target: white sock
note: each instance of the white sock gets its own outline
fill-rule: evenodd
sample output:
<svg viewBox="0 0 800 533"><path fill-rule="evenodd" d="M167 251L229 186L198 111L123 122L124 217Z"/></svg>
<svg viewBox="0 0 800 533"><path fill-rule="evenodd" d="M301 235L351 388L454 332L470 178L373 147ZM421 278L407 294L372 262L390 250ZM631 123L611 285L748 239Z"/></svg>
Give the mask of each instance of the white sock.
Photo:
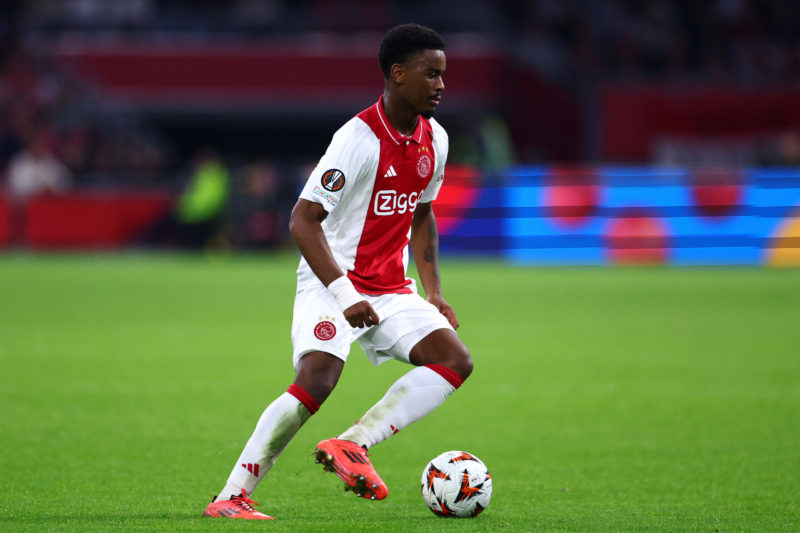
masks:
<svg viewBox="0 0 800 533"><path fill-rule="evenodd" d="M223 489L219 494L218 500L229 499L233 496L241 495L241 490L245 489L248 495L252 493L258 484L272 467L279 456L300 428L320 406L303 390L293 384L287 392L280 396L268 406L261 416L253 433L244 448Z"/></svg>
<svg viewBox="0 0 800 533"><path fill-rule="evenodd" d="M397 380L389 389L382 399L378 402L354 425L337 438L351 441L368 448L386 439L412 423L422 418L444 402L464 380L450 369L437 365L429 365L415 368Z"/></svg>

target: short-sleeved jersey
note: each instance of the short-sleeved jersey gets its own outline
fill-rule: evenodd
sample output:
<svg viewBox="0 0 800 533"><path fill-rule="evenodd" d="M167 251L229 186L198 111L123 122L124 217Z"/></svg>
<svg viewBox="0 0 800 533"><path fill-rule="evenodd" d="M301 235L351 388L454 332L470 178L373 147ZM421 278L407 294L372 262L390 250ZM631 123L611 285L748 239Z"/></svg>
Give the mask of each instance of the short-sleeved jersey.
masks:
<svg viewBox="0 0 800 533"><path fill-rule="evenodd" d="M397 132L385 115L382 96L377 103L355 116L336 132L326 152L312 172L299 198L320 203L329 214L321 225L335 259L359 292L369 294L412 293L412 280L406 276L411 222L418 203L429 203L435 199L441 187L448 148L448 139L445 130L434 120L421 117L413 135L407 137ZM298 270L298 288L320 282L302 258Z"/></svg>

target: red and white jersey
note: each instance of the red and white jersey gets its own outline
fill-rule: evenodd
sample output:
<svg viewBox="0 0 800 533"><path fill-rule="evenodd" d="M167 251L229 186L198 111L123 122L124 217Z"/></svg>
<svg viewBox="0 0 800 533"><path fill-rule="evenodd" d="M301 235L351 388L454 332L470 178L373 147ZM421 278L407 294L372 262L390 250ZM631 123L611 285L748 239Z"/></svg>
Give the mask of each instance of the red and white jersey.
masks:
<svg viewBox="0 0 800 533"><path fill-rule="evenodd" d="M389 122L383 110L382 97L376 104L358 114L336 132L326 152L310 176L300 195L303 199L321 204L329 214L321 226L335 258L359 292L369 294L410 293L416 290L406 273L408 262L408 246L412 218L418 203L429 203L435 199L441 187L448 148L448 138L444 129L434 120L420 117L415 133L409 137L399 134ZM298 268L298 289L319 282L303 257Z"/></svg>

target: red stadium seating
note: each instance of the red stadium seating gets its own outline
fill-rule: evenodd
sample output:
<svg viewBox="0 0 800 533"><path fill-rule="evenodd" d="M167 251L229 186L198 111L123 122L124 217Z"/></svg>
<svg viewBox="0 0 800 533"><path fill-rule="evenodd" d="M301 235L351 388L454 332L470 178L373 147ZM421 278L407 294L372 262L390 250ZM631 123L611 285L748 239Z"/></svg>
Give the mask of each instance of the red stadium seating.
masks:
<svg viewBox="0 0 800 533"><path fill-rule="evenodd" d="M800 121L800 90L793 88L749 88L745 89L708 86L682 86L662 87L647 85L622 84L608 87L603 91L602 106L605 117L603 136L603 156L609 161L641 161L650 159L653 143L660 137L726 139L794 129Z"/></svg>
<svg viewBox="0 0 800 533"><path fill-rule="evenodd" d="M111 192L84 192L57 196L45 195L32 198L24 210L24 241L29 247L39 249L112 248L132 243L159 217L168 210L172 202L172 195L162 191L145 192L115 191Z"/></svg>
<svg viewBox="0 0 800 533"><path fill-rule="evenodd" d="M0 195L0 247L6 247L11 243L12 227L12 220L10 202L4 197Z"/></svg>

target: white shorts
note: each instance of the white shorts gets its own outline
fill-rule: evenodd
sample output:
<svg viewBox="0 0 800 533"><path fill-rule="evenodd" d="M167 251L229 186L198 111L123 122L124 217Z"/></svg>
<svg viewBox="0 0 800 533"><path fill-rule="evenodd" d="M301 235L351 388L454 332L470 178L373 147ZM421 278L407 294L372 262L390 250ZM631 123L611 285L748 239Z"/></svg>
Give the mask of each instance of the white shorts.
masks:
<svg viewBox="0 0 800 533"><path fill-rule="evenodd" d="M364 328L353 328L347 323L334 298L323 285L298 290L295 297L292 328L293 364L295 369L302 355L314 351L324 351L346 361L353 342L357 340L368 357L376 366L390 359L397 359L408 363L410 351L421 340L436 329L454 329L439 310L416 293L406 294L364 295L377 313L380 321L378 325Z"/></svg>

